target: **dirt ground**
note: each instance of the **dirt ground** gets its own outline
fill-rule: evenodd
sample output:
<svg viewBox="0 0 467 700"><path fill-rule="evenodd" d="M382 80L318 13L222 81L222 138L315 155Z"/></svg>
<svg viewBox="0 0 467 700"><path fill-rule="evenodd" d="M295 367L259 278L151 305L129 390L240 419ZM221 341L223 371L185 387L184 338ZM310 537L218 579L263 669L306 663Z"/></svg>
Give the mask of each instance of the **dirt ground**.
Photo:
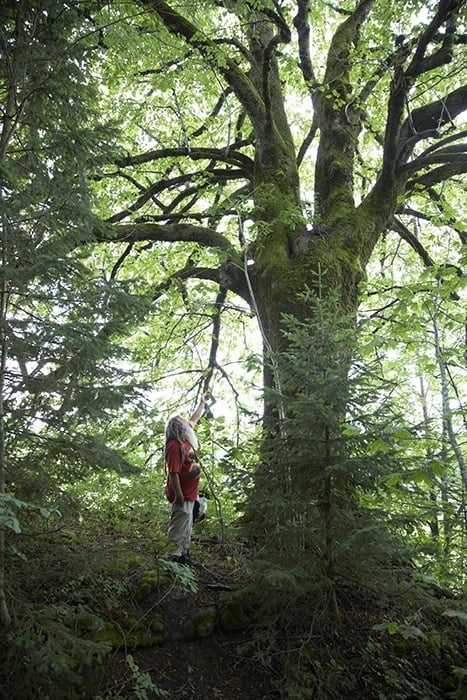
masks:
<svg viewBox="0 0 467 700"><path fill-rule="evenodd" d="M202 610L221 608L225 594L234 590L242 584L241 573L224 564L219 553L211 549L205 562L195 568L198 585L198 592L192 592L179 585L175 585L164 592L163 610L166 624L170 632L169 640L160 645L116 653L110 659L95 697L110 698L155 698L164 697L170 700L270 700L279 697L271 688L270 680L259 666L241 656L241 647L249 638L248 631L224 633L218 627L206 638L191 638L186 633L187 626L194 616ZM129 652L138 668L137 672L129 667L127 657ZM150 687L153 683L161 692ZM146 684L145 695L140 693Z"/></svg>

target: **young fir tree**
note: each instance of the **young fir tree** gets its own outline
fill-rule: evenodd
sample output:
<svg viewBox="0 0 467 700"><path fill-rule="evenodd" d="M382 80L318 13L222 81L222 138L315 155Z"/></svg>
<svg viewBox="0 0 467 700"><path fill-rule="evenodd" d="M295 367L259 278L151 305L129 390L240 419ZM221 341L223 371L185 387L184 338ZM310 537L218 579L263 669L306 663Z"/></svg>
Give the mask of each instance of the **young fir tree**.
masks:
<svg viewBox="0 0 467 700"><path fill-rule="evenodd" d="M21 530L20 516L34 503L60 505L60 494L67 482L74 481L92 469L129 466L108 441L108 423L124 399L132 395L134 381L120 369L127 353L119 345L124 327L137 322L145 301L127 294L125 284L102 278L83 263L83 255L75 252L77 241L84 245L94 222L91 211L88 180L97 159L102 163L107 157L101 146L110 135L109 125L100 125L96 105L96 87L87 74L87 59L98 47L93 25L87 21L79 4L48 0L38 3L21 0L2 8L4 22L0 32L0 97L2 101L0 145L1 298L0 387L0 601L1 622L8 626L9 618L4 594L5 531Z"/></svg>
<svg viewBox="0 0 467 700"><path fill-rule="evenodd" d="M252 529L260 553L253 563L254 591L261 591L261 618L268 628L264 635L265 644L277 645L285 656L292 642L287 636L325 634L338 628L342 609L348 610L348 596L363 599L396 585L396 578L409 564L408 552L397 536L397 523L377 505L386 490L385 477L393 471L415 466L405 450L408 433L402 419L389 400L390 387L382 381L378 367L364 363L358 348L358 333L350 317L343 316L335 303L310 292L302 299L310 307L310 318L301 321L290 315L283 320L289 350L283 354L277 381L280 390L269 395L276 417L269 427L271 434L257 472L249 509ZM278 372L274 354L270 359L272 370Z"/></svg>

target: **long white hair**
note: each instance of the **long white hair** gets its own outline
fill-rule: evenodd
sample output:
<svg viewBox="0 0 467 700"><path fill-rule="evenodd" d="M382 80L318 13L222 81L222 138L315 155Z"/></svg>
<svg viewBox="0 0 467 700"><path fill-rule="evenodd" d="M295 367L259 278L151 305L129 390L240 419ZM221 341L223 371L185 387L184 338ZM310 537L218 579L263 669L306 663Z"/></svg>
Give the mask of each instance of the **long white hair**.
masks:
<svg viewBox="0 0 467 700"><path fill-rule="evenodd" d="M169 419L167 424L165 433L167 442L172 439L175 439L180 442L183 440L187 440L196 451L199 446L196 434L189 422L178 415L176 415Z"/></svg>

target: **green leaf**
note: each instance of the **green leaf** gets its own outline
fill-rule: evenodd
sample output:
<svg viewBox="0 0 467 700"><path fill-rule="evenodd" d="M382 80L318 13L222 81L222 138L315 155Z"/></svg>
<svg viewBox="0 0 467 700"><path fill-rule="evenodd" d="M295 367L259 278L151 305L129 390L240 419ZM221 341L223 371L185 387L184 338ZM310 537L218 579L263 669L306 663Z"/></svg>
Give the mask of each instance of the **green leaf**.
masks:
<svg viewBox="0 0 467 700"><path fill-rule="evenodd" d="M0 528L6 528L10 529L18 534L21 533L21 529L20 524L17 518L11 515L0 515Z"/></svg>
<svg viewBox="0 0 467 700"><path fill-rule="evenodd" d="M452 618L456 618L463 622L467 623L467 612L460 610L459 610L450 609L443 612L444 616Z"/></svg>

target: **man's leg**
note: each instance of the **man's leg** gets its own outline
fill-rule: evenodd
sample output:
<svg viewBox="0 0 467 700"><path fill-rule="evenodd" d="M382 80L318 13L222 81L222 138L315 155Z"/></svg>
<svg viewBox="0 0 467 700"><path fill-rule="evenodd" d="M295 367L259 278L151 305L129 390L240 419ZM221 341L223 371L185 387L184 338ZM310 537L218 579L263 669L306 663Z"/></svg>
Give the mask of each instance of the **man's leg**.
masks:
<svg viewBox="0 0 467 700"><path fill-rule="evenodd" d="M191 537L193 525L193 515L194 501L186 501L184 504L186 507L188 518L186 529L185 528L182 544L182 554L184 555L189 554L189 552L191 541Z"/></svg>
<svg viewBox="0 0 467 700"><path fill-rule="evenodd" d="M186 551L185 547L187 538L187 530L190 526L191 510L189 507L189 502L186 501L182 504L172 503L171 508L171 517L167 537L169 548L169 558L179 558L185 550Z"/></svg>

